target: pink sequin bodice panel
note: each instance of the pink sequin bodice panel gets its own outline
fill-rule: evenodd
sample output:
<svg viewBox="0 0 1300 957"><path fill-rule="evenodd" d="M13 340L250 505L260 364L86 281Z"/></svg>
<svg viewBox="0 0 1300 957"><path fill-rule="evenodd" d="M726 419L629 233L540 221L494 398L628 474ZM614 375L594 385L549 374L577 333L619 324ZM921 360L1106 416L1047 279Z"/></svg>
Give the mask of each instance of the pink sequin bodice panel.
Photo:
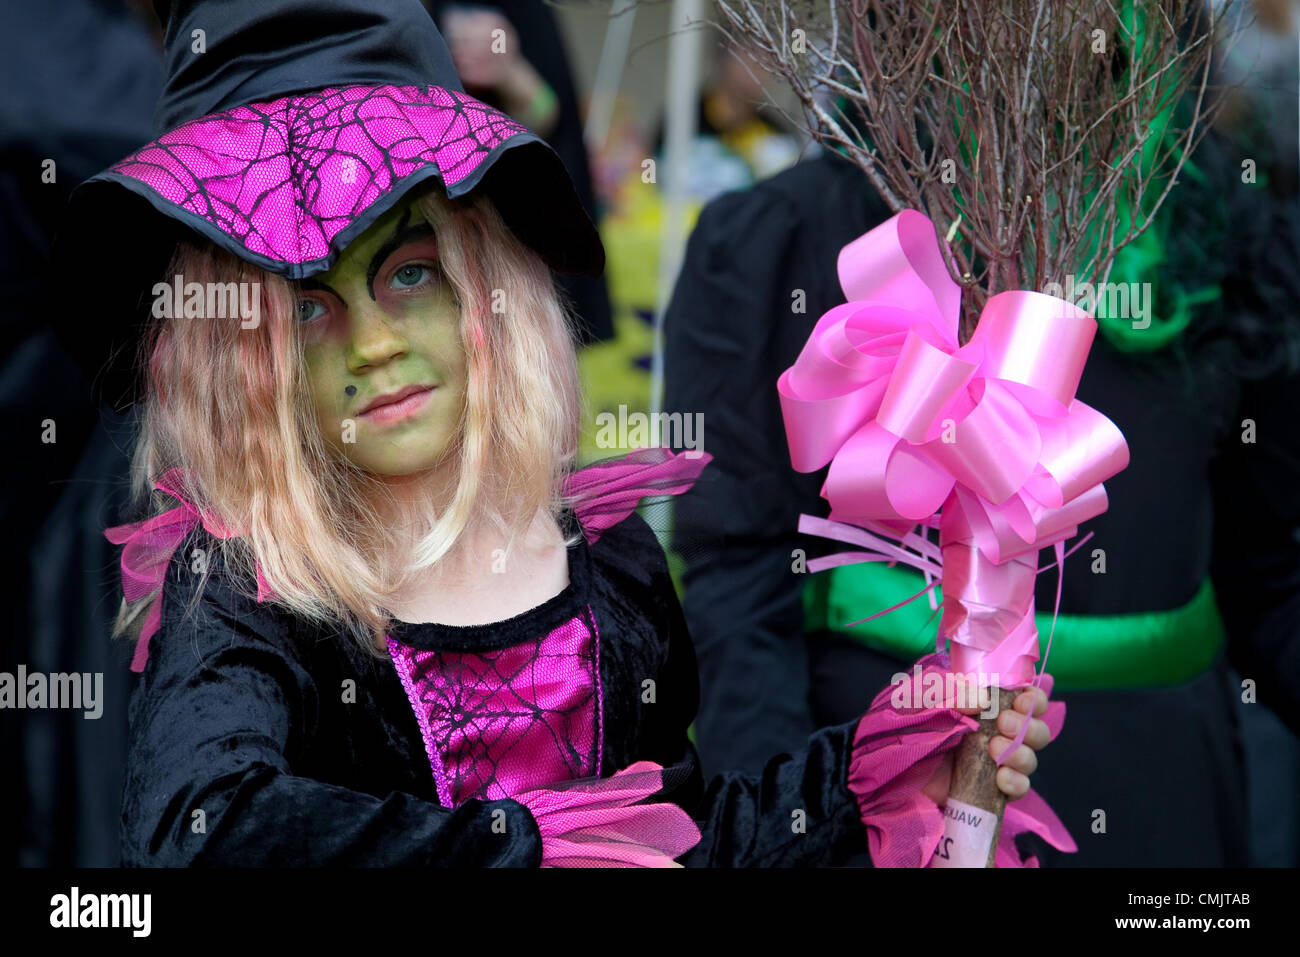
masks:
<svg viewBox="0 0 1300 957"><path fill-rule="evenodd" d="M388 648L420 726L442 805L452 807L472 798L491 800L509 797L533 786L599 774L600 728L599 640L590 609L540 637L489 652L420 651L389 637Z"/></svg>

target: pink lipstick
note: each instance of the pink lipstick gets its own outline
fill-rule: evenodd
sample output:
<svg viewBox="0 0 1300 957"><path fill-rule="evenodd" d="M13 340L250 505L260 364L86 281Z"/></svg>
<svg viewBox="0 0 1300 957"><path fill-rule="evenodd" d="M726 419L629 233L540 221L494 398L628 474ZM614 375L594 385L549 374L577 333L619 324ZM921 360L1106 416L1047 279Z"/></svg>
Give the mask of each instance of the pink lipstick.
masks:
<svg viewBox="0 0 1300 957"><path fill-rule="evenodd" d="M435 387L419 385L406 387L393 393L379 397L371 402L358 414L367 421L383 424L393 423L407 418L417 413L429 402Z"/></svg>

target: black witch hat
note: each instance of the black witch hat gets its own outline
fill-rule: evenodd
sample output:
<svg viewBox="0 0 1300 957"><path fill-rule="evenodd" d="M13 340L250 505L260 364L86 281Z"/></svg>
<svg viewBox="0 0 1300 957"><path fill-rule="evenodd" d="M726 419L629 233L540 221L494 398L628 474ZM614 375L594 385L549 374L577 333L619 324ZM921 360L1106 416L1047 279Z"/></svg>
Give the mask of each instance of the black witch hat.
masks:
<svg viewBox="0 0 1300 957"><path fill-rule="evenodd" d="M347 245L419 184L437 180L451 199L479 188L490 197L511 229L556 271L595 276L604 269L604 248L558 156L541 138L508 116L466 95L435 24L418 0L162 0L155 5L166 27L164 58L167 80L154 117L156 138L75 189L55 251L59 268L93 291L96 316L68 307L55 319L59 335L115 408L124 410L135 400L134 350L147 309L145 296L162 275L177 239L196 232L255 266L297 281L327 270Z"/></svg>

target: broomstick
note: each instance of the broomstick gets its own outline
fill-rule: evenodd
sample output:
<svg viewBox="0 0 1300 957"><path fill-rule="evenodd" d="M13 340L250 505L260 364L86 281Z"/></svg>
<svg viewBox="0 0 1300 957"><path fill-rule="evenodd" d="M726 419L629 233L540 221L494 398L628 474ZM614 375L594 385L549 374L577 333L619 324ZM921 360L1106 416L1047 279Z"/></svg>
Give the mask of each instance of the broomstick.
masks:
<svg viewBox="0 0 1300 957"><path fill-rule="evenodd" d="M1149 228L1224 98L1208 84L1212 55L1235 11L1228 4L1214 11L1198 0L1000 0L719 0L720 30L765 69L784 80L802 105L806 131L853 161L893 211L922 210L947 234L940 250L950 276L961 288L960 343L968 342L991 296L1013 290L1104 286L1117 254ZM951 798L1001 817L1005 803L987 747L997 721L989 717L962 742L955 761ZM998 691L999 710L1011 707L1015 691ZM993 866L998 830L994 828L985 866Z"/></svg>

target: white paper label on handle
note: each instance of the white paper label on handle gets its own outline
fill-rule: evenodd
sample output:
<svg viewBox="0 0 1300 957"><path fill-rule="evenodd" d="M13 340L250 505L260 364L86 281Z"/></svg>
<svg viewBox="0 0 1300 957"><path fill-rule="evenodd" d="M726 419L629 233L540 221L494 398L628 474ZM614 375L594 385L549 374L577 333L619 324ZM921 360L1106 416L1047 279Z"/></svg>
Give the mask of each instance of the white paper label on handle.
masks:
<svg viewBox="0 0 1300 957"><path fill-rule="evenodd" d="M985 868L997 825L997 819L995 813L950 798L942 811L944 818L944 831L929 866L933 868Z"/></svg>

